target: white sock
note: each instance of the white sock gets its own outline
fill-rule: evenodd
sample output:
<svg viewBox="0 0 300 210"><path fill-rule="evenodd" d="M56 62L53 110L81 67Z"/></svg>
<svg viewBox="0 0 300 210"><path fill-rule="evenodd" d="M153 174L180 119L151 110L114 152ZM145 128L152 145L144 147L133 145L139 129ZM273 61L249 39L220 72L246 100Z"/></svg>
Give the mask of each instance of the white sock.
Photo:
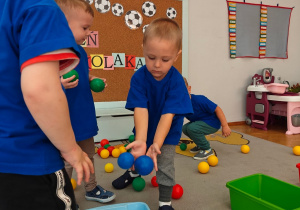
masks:
<svg viewBox="0 0 300 210"><path fill-rule="evenodd" d="M169 202L163 202L159 201L159 206L161 207L165 205L167 205L171 206L171 201Z"/></svg>
<svg viewBox="0 0 300 210"><path fill-rule="evenodd" d="M138 177L139 175L140 174L135 174L131 172L133 171L129 171L130 176L133 177Z"/></svg>

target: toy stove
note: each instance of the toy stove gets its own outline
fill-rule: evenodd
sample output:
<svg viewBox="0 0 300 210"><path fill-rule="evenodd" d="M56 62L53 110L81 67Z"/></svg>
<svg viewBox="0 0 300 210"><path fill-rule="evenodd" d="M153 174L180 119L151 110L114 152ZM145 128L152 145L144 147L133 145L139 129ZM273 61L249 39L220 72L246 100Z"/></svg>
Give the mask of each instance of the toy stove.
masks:
<svg viewBox="0 0 300 210"><path fill-rule="evenodd" d="M266 68L262 70L262 75L255 74L252 78L253 83L247 87L246 112L246 124L251 125L251 127L259 128L267 131L267 126L269 122L272 115L276 115L283 116L287 117L287 130L286 134L296 134L300 133L300 97L298 93L294 93L286 92L286 90L289 86L288 81L287 84L274 82L275 78L272 74L273 68Z"/></svg>

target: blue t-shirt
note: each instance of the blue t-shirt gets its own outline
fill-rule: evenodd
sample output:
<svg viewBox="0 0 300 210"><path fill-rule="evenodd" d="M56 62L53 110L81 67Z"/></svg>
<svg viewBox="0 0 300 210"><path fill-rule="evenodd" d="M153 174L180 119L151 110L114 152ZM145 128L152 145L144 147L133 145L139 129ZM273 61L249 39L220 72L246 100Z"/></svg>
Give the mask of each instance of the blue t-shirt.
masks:
<svg viewBox="0 0 300 210"><path fill-rule="evenodd" d="M149 71L148 71L146 66L143 66L132 76L129 93L127 99L126 108L133 111L135 107L146 108L148 109L149 119L148 123L147 144L148 147L152 145L157 126L162 115L169 113L175 114L170 130L165 139L164 144L178 145L181 135L184 116L189 113L193 113L192 107L188 92L181 74L173 66L169 71L165 77L160 81L155 80Z"/></svg>
<svg viewBox="0 0 300 210"><path fill-rule="evenodd" d="M42 175L52 173L63 168L64 164L59 152L41 130L31 115L24 101L21 89L21 75L20 68L23 63L42 54L60 49L69 48L77 50L77 46L64 15L57 5L53 0L0 0L0 47L1 51L0 56L0 73L1 77L0 86L0 172L5 173L11 173L29 175Z"/></svg>
<svg viewBox="0 0 300 210"><path fill-rule="evenodd" d="M79 77L79 83L75 88L67 89L65 91L68 100L71 122L76 138L76 141L80 141L85 140L94 136L98 134L98 129L94 103L89 83L89 77L88 60L87 55L84 49L80 46L78 46L80 51L81 57L80 62L75 69L78 73Z"/></svg>
<svg viewBox="0 0 300 210"><path fill-rule="evenodd" d="M217 104L216 104L208 99L208 98L202 95L197 95L191 94L191 100L194 112L194 114L192 114L186 115L186 117L189 121L193 122L198 121L202 121L211 126L217 129L219 129L221 125L220 121L217 116L215 112L216 108L217 108Z"/></svg>

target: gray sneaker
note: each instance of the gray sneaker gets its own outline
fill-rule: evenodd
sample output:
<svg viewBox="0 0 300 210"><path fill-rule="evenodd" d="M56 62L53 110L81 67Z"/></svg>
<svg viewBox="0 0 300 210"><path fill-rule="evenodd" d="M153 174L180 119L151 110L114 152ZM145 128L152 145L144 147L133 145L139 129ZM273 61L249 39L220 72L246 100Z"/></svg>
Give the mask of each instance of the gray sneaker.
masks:
<svg viewBox="0 0 300 210"><path fill-rule="evenodd" d="M194 159L197 160L204 160L208 158L209 156L214 155L214 153L212 149L208 149L210 150L200 150L200 152L194 156Z"/></svg>
<svg viewBox="0 0 300 210"><path fill-rule="evenodd" d="M196 145L196 146L191 149L190 150L191 153L197 153L202 149Z"/></svg>

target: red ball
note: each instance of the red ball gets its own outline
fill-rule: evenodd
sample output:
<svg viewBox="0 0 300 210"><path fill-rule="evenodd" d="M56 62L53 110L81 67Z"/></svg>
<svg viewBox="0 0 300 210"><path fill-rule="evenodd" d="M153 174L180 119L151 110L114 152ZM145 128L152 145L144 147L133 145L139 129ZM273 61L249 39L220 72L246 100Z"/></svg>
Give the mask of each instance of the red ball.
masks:
<svg viewBox="0 0 300 210"><path fill-rule="evenodd" d="M100 143L102 147L107 144L109 144L109 141L106 139L102 139Z"/></svg>
<svg viewBox="0 0 300 210"><path fill-rule="evenodd" d="M110 155L112 155L112 151L116 148L114 146L110 146L106 149L109 151Z"/></svg>
<svg viewBox="0 0 300 210"><path fill-rule="evenodd" d="M154 187L158 187L157 181L155 180L157 180L156 176L153 176L151 180L151 182Z"/></svg>
<svg viewBox="0 0 300 210"><path fill-rule="evenodd" d="M178 199L182 197L183 193L183 188L178 184L177 184L173 186L172 197L174 199Z"/></svg>
<svg viewBox="0 0 300 210"><path fill-rule="evenodd" d="M97 152L100 157L100 155L101 151L105 148L101 147L99 148L98 148Z"/></svg>

